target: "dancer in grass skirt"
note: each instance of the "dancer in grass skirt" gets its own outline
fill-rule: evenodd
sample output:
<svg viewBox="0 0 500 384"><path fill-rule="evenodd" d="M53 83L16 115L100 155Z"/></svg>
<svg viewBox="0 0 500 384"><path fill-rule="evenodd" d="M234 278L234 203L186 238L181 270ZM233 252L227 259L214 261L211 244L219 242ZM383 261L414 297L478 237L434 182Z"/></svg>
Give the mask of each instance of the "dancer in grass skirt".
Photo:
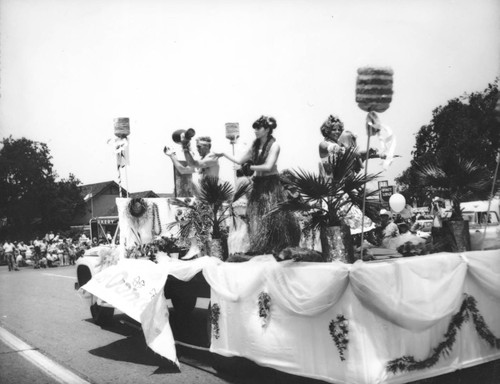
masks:
<svg viewBox="0 0 500 384"><path fill-rule="evenodd" d="M269 211L279 203L285 200L285 193L280 181L277 164L280 148L272 133L277 126L275 118L262 116L252 124L256 137L252 145L240 159L236 159L225 153L218 154L238 164L242 164L242 170L245 175L249 176L253 175L253 187L248 199L247 212L250 242L250 252L256 255L274 253L278 253L283 249L290 246L298 246L300 239L300 228L298 222L293 213L278 211L269 215Z"/></svg>

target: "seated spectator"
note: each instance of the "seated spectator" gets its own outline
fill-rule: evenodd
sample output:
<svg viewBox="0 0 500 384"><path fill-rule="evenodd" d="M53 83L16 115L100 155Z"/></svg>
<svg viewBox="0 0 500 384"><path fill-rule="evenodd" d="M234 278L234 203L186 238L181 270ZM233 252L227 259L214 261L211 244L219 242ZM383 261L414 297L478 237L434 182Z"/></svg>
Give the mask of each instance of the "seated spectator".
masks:
<svg viewBox="0 0 500 384"><path fill-rule="evenodd" d="M73 240L70 238L69 237L66 241L66 245L69 259L68 258L69 265L75 265L76 255L76 248L74 244L73 245Z"/></svg>
<svg viewBox="0 0 500 384"><path fill-rule="evenodd" d="M47 268L48 264L48 260L47 257L44 256L40 258L39 261L38 265L39 265L37 269L40 268Z"/></svg>
<svg viewBox="0 0 500 384"><path fill-rule="evenodd" d="M20 251L17 249L15 249L15 254L16 262L18 267L22 267L26 265L24 261L24 258Z"/></svg>
<svg viewBox="0 0 500 384"><path fill-rule="evenodd" d="M381 220L380 227L382 231L382 245L386 248L388 243L391 239L400 235L398 226L393 222L392 217L392 213L386 209L382 209L379 214L380 220Z"/></svg>

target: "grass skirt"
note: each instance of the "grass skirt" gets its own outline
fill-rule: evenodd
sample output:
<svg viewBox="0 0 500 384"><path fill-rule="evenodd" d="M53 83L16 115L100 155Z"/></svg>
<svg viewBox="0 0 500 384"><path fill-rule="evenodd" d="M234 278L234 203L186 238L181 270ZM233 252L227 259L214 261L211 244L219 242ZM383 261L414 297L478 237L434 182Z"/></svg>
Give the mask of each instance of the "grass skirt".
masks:
<svg viewBox="0 0 500 384"><path fill-rule="evenodd" d="M283 249L290 246L295 247L299 245L301 233L299 223L293 213L289 212L277 212L273 214L268 214L269 210L274 207L280 202L285 201L285 194L278 175L271 175L267 176L256 176L253 180L253 188L248 200L247 213L249 223L250 251L254 254L263 254L278 253Z"/></svg>

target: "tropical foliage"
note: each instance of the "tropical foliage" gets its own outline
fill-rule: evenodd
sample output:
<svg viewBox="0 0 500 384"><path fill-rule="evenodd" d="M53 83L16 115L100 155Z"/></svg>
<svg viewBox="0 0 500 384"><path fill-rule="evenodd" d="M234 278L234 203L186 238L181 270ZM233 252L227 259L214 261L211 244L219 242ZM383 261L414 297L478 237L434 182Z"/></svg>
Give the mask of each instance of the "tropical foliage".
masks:
<svg viewBox="0 0 500 384"><path fill-rule="evenodd" d="M330 159L327 167L329 174L317 174L302 170L290 171L283 180L287 184L287 188L294 190L298 193L299 197L280 203L274 210L285 210L310 215L310 221L306 224L307 228L315 229L323 227L336 226L343 224L345 216L353 206L361 208L363 203L363 192L365 184L374 181L379 174L365 174L355 172L358 156L356 148L349 148L334 160ZM368 216L374 217L378 208L378 204L370 202L370 198L378 196L378 190L367 192L366 212Z"/></svg>
<svg viewBox="0 0 500 384"><path fill-rule="evenodd" d="M454 156L448 155L448 157L438 159L437 164L424 164L417 167L417 175L420 176L419 182L424 186L426 186L429 192L436 196L451 200L452 204L452 220L462 220L460 202L466 201L474 198L487 199L490 191L492 183L488 169L484 165L480 165L478 161L465 159L460 156Z"/></svg>
<svg viewBox="0 0 500 384"><path fill-rule="evenodd" d="M220 180L214 177L204 177L194 189L194 201L187 201L180 199L173 199L171 203L185 210L179 221L180 231L180 237L186 239L190 238L194 234L204 240L210 235L214 239L220 239L222 235L225 220L235 217L234 207L234 203L243 197L250 189L250 183L246 182L238 184L235 190L229 182Z"/></svg>

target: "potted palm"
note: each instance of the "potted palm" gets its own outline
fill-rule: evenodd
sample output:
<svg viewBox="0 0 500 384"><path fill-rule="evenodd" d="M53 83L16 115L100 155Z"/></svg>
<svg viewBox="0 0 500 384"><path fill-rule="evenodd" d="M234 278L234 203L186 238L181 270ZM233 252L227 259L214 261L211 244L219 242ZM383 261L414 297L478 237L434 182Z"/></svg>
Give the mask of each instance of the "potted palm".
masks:
<svg viewBox="0 0 500 384"><path fill-rule="evenodd" d="M420 177L420 182L428 188L430 192L450 200L452 204L451 217L443 222L443 226L450 243L451 251L458 252L470 250L470 236L468 222L463 219L460 204L471 199L483 199L487 198L489 189L491 185L489 172L487 168L479 164L474 160L469 160L456 156L447 156L439 159L436 164L418 164L418 168L417 172Z"/></svg>
<svg viewBox="0 0 500 384"><path fill-rule="evenodd" d="M322 248L322 254L325 261L331 261L338 260L350 263L354 262L354 249L349 225L346 224L346 218L352 209L359 209L363 203L363 188L365 184L376 179L379 174L366 174L356 173L358 162L357 148L349 148L334 161L330 161L327 165L327 174L318 174L302 170L290 171L284 181L289 187L298 193L299 197L281 203L273 209L303 213L310 218L306 224L305 230L320 230L320 237ZM367 210L372 213L377 210L374 204L367 202ZM371 191L366 194L367 199L377 195L378 191Z"/></svg>
<svg viewBox="0 0 500 384"><path fill-rule="evenodd" d="M195 236L201 244L205 246L208 255L224 259L224 250L228 247L223 245L224 236L227 241L227 236L224 223L227 219L235 217L234 206L233 204L243 197L250 189L250 183L247 182L239 183L234 190L229 182L220 180L214 177L204 177L194 189L194 202L177 199L172 199L172 204L184 208L185 211L178 224L180 228L179 234L182 239L189 239Z"/></svg>

